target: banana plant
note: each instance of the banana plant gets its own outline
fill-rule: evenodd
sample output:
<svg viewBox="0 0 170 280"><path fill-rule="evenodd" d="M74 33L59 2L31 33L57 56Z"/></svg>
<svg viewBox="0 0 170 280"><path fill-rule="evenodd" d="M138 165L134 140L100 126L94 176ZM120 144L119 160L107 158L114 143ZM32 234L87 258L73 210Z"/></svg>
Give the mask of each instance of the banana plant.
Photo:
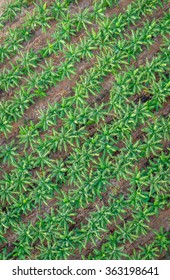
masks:
<svg viewBox="0 0 170 280"><path fill-rule="evenodd" d="M37 246L38 252L39 250L39 254L38 258L42 260L56 260L56 246L55 242L52 246L50 243L50 241L47 241L47 245L42 245L44 244Z"/></svg>
<svg viewBox="0 0 170 280"><path fill-rule="evenodd" d="M6 139L8 134L12 129L12 126L10 120L6 118L3 114L4 113L0 113L0 131L5 135Z"/></svg>
<svg viewBox="0 0 170 280"><path fill-rule="evenodd" d="M131 24L135 25L135 21L138 19L139 19L140 10L138 8L138 11L134 9L133 8L133 4L132 6L131 4L127 6L126 11L126 19L128 28L129 28ZM139 1L138 2L139 4Z"/></svg>
<svg viewBox="0 0 170 280"><path fill-rule="evenodd" d="M159 230L158 231L154 230L153 231L155 235L155 245L159 248L161 253L165 250L166 251L168 251L168 249L170 245L170 241L168 237L169 237L169 233L161 226Z"/></svg>
<svg viewBox="0 0 170 280"><path fill-rule="evenodd" d="M32 35L32 32L30 32L29 25L27 26L28 25L24 26L23 25L22 29L19 30L19 35L18 35L20 39L21 37L23 41L27 42L31 39Z"/></svg>
<svg viewBox="0 0 170 280"><path fill-rule="evenodd" d="M89 8L85 8L84 10L77 13L75 17L75 22L74 22L76 26L76 31L79 32L82 28L86 29L88 27L86 26L92 24L91 20L89 20L90 16L88 15L90 15Z"/></svg>
<svg viewBox="0 0 170 280"><path fill-rule="evenodd" d="M22 173L26 171L26 170L30 170L32 169L34 164L33 157L33 153L29 153L29 155L25 150L23 154L24 155L19 155L17 156L17 160L13 165L15 169L13 170L19 173Z"/></svg>
<svg viewBox="0 0 170 280"><path fill-rule="evenodd" d="M95 2L93 7L93 11L91 13L91 20L95 20L97 23L100 19L104 18L104 12L106 9L106 7L103 7L103 3L101 2Z"/></svg>
<svg viewBox="0 0 170 280"><path fill-rule="evenodd" d="M30 50L23 53L22 52L18 53L20 54L20 56L18 60L19 64L20 62L20 67L23 67L21 68L22 74L27 74L27 73L29 74L33 72L34 68L36 68L37 64L39 60L37 53L36 54L32 48Z"/></svg>
<svg viewBox="0 0 170 280"><path fill-rule="evenodd" d="M94 249L94 254L93 258L102 259L118 260L122 259L123 256L127 256L126 255L123 251L124 251L124 246L119 246L118 241L118 232L115 230L113 234L108 236L107 239L109 242L103 244L101 250Z"/></svg>
<svg viewBox="0 0 170 280"><path fill-rule="evenodd" d="M31 185L31 177L29 173L23 166L20 165L12 171L14 172L18 172L14 177L15 182L14 183L15 190L21 194L23 193L23 195L25 191L29 191L28 190Z"/></svg>
<svg viewBox="0 0 170 280"><path fill-rule="evenodd" d="M57 230L62 231L64 228L64 231L69 231L69 228L71 224L75 224L74 219L73 221L73 217L77 214L75 213L70 209L62 209L57 211L57 216L55 217L54 215L55 221L57 224Z"/></svg>
<svg viewBox="0 0 170 280"><path fill-rule="evenodd" d="M66 76L67 77L70 79L71 79L71 75L75 75L76 71L75 73L75 68L73 64L72 64L68 59L64 61L58 68L58 79L60 80L64 80Z"/></svg>
<svg viewBox="0 0 170 280"><path fill-rule="evenodd" d="M140 254L140 258L143 260L153 260L157 258L158 257L158 253L159 251L157 246L155 246L154 242L150 244L147 244L143 247L139 246L140 251L141 249Z"/></svg>
<svg viewBox="0 0 170 280"><path fill-rule="evenodd" d="M147 157L145 158L149 158L149 157L151 153L155 156L157 155L158 151L162 151L163 148L161 144L161 140L160 139L156 139L154 134L154 136L148 137L146 141L145 139L145 143L141 145L142 153L143 154Z"/></svg>
<svg viewBox="0 0 170 280"><path fill-rule="evenodd" d="M54 178L56 183L60 185L63 183L65 184L66 182L66 176L67 168L66 168L62 159L56 159L52 165L51 165L49 169L51 178L53 179Z"/></svg>
<svg viewBox="0 0 170 280"><path fill-rule="evenodd" d="M28 244L32 243L34 230L31 222L28 222L28 224L25 224L20 222L15 228L14 226L14 231L17 235L18 237L19 235L19 242L22 244L26 244L24 243Z"/></svg>
<svg viewBox="0 0 170 280"><path fill-rule="evenodd" d="M56 80L57 76L56 72L56 68L53 64L52 60L46 61L45 59L45 65L41 65L41 67L44 71L40 74L39 80L39 84L42 88L43 89L48 89L48 88L56 85ZM37 88L38 90L38 87Z"/></svg>
<svg viewBox="0 0 170 280"><path fill-rule="evenodd" d="M14 140L12 141L8 144L6 144L6 145L2 147L4 148L0 147L0 159L2 159L2 163L5 164L5 162L8 166L15 165L16 161L16 157L18 157L18 154L17 149L15 145L15 141Z"/></svg>
<svg viewBox="0 0 170 280"><path fill-rule="evenodd" d="M34 140L35 142L35 137L39 135L39 134L34 123L31 121L30 120L30 124L24 127L25 126L21 126L20 129L18 137L20 142L20 144L24 144L24 149L27 149L29 145L32 149L34 149L33 146Z"/></svg>
<svg viewBox="0 0 170 280"><path fill-rule="evenodd" d="M81 58L82 59L86 59L84 58L89 59L87 58L91 59L94 55L92 52L93 48L94 49L96 48L90 44L90 43L85 37L84 39L80 39L80 44L78 46L78 53Z"/></svg>
<svg viewBox="0 0 170 280"><path fill-rule="evenodd" d="M123 222L124 216L126 214L127 210L129 207L129 201L127 201L125 195L121 194L117 196L111 193L109 196L108 200L109 208L112 214L112 218L116 224L116 220L119 219Z"/></svg>
<svg viewBox="0 0 170 280"><path fill-rule="evenodd" d="M74 20L75 19L71 17L70 13L66 13L66 15L64 15L61 22L61 26L59 30L59 35L61 38L61 39L65 41L65 40L69 42L71 41L71 36L74 36L76 32Z"/></svg>
<svg viewBox="0 0 170 280"><path fill-rule="evenodd" d="M132 187L135 186L139 187L146 186L148 185L147 176L148 175L146 175L144 170L140 171L138 167L136 166L135 165L135 169L134 171L130 171L127 173L131 176L129 176L129 180L130 184Z"/></svg>
<svg viewBox="0 0 170 280"><path fill-rule="evenodd" d="M22 44L23 40L23 38L20 38L18 34L18 31L14 29L10 28L8 28L8 39L5 40L6 43L7 41L10 46L11 51L15 53L16 53L20 50L19 49L23 48Z"/></svg>
<svg viewBox="0 0 170 280"><path fill-rule="evenodd" d="M37 125L37 128L42 129L42 131L46 131L49 127L54 126L58 123L57 122L56 114L53 112L57 111L57 107L55 110L55 106L53 109L53 105L49 104L48 109L46 110L39 109L39 115L40 113L39 121Z"/></svg>
<svg viewBox="0 0 170 280"><path fill-rule="evenodd" d="M59 190L59 186L55 184L52 183L49 176L45 178L45 174L42 170L41 174L40 172L36 172L37 179L36 177L33 181L35 187L31 193L29 195L29 200L32 200L31 204L32 208L35 207L41 208L43 204L47 205L48 201L48 200L52 198L54 194L54 191L58 191Z"/></svg>
<svg viewBox="0 0 170 280"><path fill-rule="evenodd" d="M14 53L13 52L10 46L6 43L2 44L4 45L0 45L0 61L3 62L7 57L9 60L10 54Z"/></svg>
<svg viewBox="0 0 170 280"><path fill-rule="evenodd" d="M17 87L19 84L19 80L21 77L20 73L19 72L20 70L18 66L16 65L11 64L11 69L6 70L5 68L2 73L0 79L1 77L0 89L5 91L8 92L9 88L12 87Z"/></svg>
<svg viewBox="0 0 170 280"><path fill-rule="evenodd" d="M17 215L21 216L19 215L22 213L27 215L29 211L31 211L33 205L32 204L32 198L28 197L30 196L25 197L25 196L26 195L21 192L17 198L17 200L15 202L15 207L14 214L16 211Z"/></svg>
<svg viewBox="0 0 170 280"><path fill-rule="evenodd" d="M40 51L41 54L43 58L47 57L53 54L57 55L58 54L58 50L56 42L53 43L48 40L47 41L47 45L41 50Z"/></svg>
<svg viewBox="0 0 170 280"><path fill-rule="evenodd" d="M50 152L46 149L47 150L42 151L44 150L37 150L36 153L37 154L34 158L33 156L34 163L34 167L38 167L40 166L42 171L45 171L45 167L51 167L53 163L53 160L48 157L49 153Z"/></svg>
<svg viewBox="0 0 170 280"><path fill-rule="evenodd" d="M57 19L56 20L60 17L66 16L65 15L66 11L67 12L69 1L65 0L61 2L60 0L55 0L52 4L51 14L53 18Z"/></svg>
<svg viewBox="0 0 170 280"><path fill-rule="evenodd" d="M138 210L139 208L139 213L135 213L132 215L133 219L133 221L132 222L135 228L135 233L137 236L142 235L146 235L150 228L148 224L150 220L149 221L149 216L151 216L155 213L150 212L150 210L148 206L147 206L143 209L139 207Z"/></svg>
<svg viewBox="0 0 170 280"><path fill-rule="evenodd" d="M100 2L104 5L102 6L111 7L113 6L113 4L119 5L118 4L119 1L117 0L103 0Z"/></svg>
<svg viewBox="0 0 170 280"><path fill-rule="evenodd" d="M132 221L127 222L129 223L125 223L121 226L119 225L115 226L117 227L118 238L119 242L123 243L124 245L127 241L131 243L136 239L137 235L133 232L135 232L135 225L130 222Z"/></svg>
<svg viewBox="0 0 170 280"><path fill-rule="evenodd" d="M28 92L23 89L25 88L21 88L19 92L18 91L18 95L13 97L9 104L9 107L10 111L8 115L9 115L9 118L13 118L14 121L16 121L24 114L25 110L29 108L30 104L32 104L34 103L33 98L33 94L31 94Z"/></svg>
<svg viewBox="0 0 170 280"><path fill-rule="evenodd" d="M162 108L163 105L162 105L166 100L166 99L169 95L170 90L169 88L168 81L167 83L163 83L160 79L160 81L154 83L153 86L152 91L151 93L153 97L150 102L151 106L155 106L155 107L158 112L159 108Z"/></svg>
<svg viewBox="0 0 170 280"><path fill-rule="evenodd" d="M16 259L25 260L27 258L31 258L31 251L32 247L26 242L23 243L19 242L14 242L14 247L15 245L14 249L11 254L10 259L12 256L15 260L16 257Z"/></svg>
<svg viewBox="0 0 170 280"><path fill-rule="evenodd" d="M6 172L4 172L2 181L1 179L0 182L1 183L0 190L0 194L2 206L9 205L12 203L15 203L15 197L17 193L17 191L15 191L14 182L14 175L12 178L9 173L8 175Z"/></svg>
<svg viewBox="0 0 170 280"><path fill-rule="evenodd" d="M67 179L69 184L71 185L75 183L76 182L80 182L81 180L82 174L84 170L84 173L86 169L83 170L83 165L80 163L78 162L73 165L75 166L68 166L67 169Z"/></svg>
<svg viewBox="0 0 170 280"><path fill-rule="evenodd" d="M163 193L158 193L160 194L154 194L154 202L152 208L153 206L153 211L154 211L156 216L158 217L159 213L159 211L164 209L168 203L168 195Z"/></svg>
<svg viewBox="0 0 170 280"><path fill-rule="evenodd" d="M50 10L47 6L47 4L46 2L44 3L40 0L38 4L36 2L35 4L35 8L33 12L33 15L28 14L28 16L27 21L29 26L34 30L40 26L42 30L42 32L46 32L47 28L50 28L50 24L48 22L53 18L50 15Z"/></svg>
<svg viewBox="0 0 170 280"><path fill-rule="evenodd" d="M128 197L128 201L129 205L135 209L136 209L141 206L145 203L146 205L149 202L150 198L148 192L143 190L142 187L131 186L129 189Z"/></svg>
<svg viewBox="0 0 170 280"><path fill-rule="evenodd" d="M80 58L81 52L79 45L76 45L72 43L73 44L70 43L70 45L69 43L63 51L64 55L65 54L66 59L75 63L76 62L80 62Z"/></svg>
<svg viewBox="0 0 170 280"><path fill-rule="evenodd" d="M27 1L16 0L13 2L8 2L6 6L4 6L1 17L0 18L3 21L1 22L5 22L9 21L12 22L17 16L20 11L21 13L21 11L23 7L27 7L27 3L26 3Z"/></svg>

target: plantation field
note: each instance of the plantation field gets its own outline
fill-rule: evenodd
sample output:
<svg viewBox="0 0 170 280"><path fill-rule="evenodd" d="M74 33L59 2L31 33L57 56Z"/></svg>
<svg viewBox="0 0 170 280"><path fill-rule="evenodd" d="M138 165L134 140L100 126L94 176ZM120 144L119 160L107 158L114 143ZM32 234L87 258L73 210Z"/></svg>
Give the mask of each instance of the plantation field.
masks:
<svg viewBox="0 0 170 280"><path fill-rule="evenodd" d="M13 0L0 4L0 259L43 259L47 260L76 259L96 260L109 259L167 259L170 253L170 113L170 0L76 0L36 0Z"/></svg>

